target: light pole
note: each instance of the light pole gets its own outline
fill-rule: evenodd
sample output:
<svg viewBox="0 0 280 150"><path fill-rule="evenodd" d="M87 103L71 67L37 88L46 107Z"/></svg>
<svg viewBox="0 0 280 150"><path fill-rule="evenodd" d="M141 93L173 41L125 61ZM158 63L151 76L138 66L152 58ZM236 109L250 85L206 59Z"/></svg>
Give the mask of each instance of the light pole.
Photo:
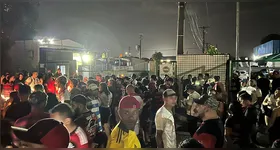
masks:
<svg viewBox="0 0 280 150"><path fill-rule="evenodd" d="M142 44L143 34L140 34L139 37L140 42L139 47L139 52L140 54L139 55L141 60L142 56Z"/></svg>
<svg viewBox="0 0 280 150"><path fill-rule="evenodd" d="M136 45L136 50L140 51L139 52L139 57L141 60L142 56L142 46L143 34L139 34L139 45Z"/></svg>

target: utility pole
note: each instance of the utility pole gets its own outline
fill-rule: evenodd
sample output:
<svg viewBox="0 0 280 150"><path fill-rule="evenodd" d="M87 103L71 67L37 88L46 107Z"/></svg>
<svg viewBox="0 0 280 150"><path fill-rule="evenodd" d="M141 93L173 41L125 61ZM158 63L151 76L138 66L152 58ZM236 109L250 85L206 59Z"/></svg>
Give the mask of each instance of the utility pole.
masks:
<svg viewBox="0 0 280 150"><path fill-rule="evenodd" d="M142 56L142 44L143 34L140 34L139 37L140 42L139 45L139 57L141 60Z"/></svg>
<svg viewBox="0 0 280 150"><path fill-rule="evenodd" d="M202 29L203 37L203 43L202 52L204 55L205 49L205 43L206 43L205 39L206 29L210 27L207 26L206 26L199 27Z"/></svg>
<svg viewBox="0 0 280 150"><path fill-rule="evenodd" d="M131 56L131 47L129 45L128 50L128 55Z"/></svg>
<svg viewBox="0 0 280 150"><path fill-rule="evenodd" d="M184 35L185 19L185 7L186 3L184 2L178 2L178 12L177 29L177 40L176 45L177 51L177 55L182 55L184 52L183 46L184 42Z"/></svg>
<svg viewBox="0 0 280 150"><path fill-rule="evenodd" d="M238 1L236 4L236 49L235 60L238 60L239 58L239 47L240 49L239 42L239 23L240 19L239 21L240 13L240 4Z"/></svg>

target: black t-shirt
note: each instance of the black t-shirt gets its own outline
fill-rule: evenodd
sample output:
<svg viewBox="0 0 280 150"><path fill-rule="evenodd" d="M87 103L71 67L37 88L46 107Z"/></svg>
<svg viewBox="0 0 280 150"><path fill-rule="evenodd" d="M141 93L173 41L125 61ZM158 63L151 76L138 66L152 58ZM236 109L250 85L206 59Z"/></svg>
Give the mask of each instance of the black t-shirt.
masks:
<svg viewBox="0 0 280 150"><path fill-rule="evenodd" d="M277 79L273 79L272 84L272 89L271 93L274 93L276 89L280 86L280 78L275 78Z"/></svg>
<svg viewBox="0 0 280 150"><path fill-rule="evenodd" d="M90 111L87 112L82 114L74 120L75 124L79 126L84 129L87 133L88 136L90 137L94 137L99 130L98 120L96 116Z"/></svg>
<svg viewBox="0 0 280 150"><path fill-rule="evenodd" d="M230 128L231 128L233 133L235 134L230 137L235 141L245 141L245 140L247 141L249 137L248 136L246 129L244 131L244 117L242 116L230 116L226 119L225 123L225 127Z"/></svg>
<svg viewBox="0 0 280 150"><path fill-rule="evenodd" d="M193 136L193 138L197 140L199 142L206 148L222 148L224 143L224 129L222 121L218 118L219 119L212 119L204 121Z"/></svg>
<svg viewBox="0 0 280 150"><path fill-rule="evenodd" d="M27 115L31 112L31 106L29 102L27 101L23 101L25 102L20 102L20 103L9 106L6 113L5 119L8 119L12 121L16 121L18 119L23 117Z"/></svg>
<svg viewBox="0 0 280 150"><path fill-rule="evenodd" d="M267 96L267 95L269 92L270 87L270 83L269 79L265 78L261 78L257 80L257 86L261 89L263 96L263 97Z"/></svg>
<svg viewBox="0 0 280 150"><path fill-rule="evenodd" d="M258 120L257 111L257 110L253 105L251 106L250 106L244 109L243 114L244 112L243 130L244 128L243 135L243 136L250 137L251 135L254 131L256 127L256 124Z"/></svg>

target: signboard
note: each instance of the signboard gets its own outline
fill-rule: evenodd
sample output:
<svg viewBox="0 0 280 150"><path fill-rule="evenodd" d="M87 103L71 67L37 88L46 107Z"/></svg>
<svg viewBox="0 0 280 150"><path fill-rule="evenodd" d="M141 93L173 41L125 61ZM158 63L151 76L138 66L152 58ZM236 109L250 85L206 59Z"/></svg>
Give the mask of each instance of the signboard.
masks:
<svg viewBox="0 0 280 150"><path fill-rule="evenodd" d="M164 75L173 76L174 75L174 71L173 64L169 63L164 63L166 64L161 64L160 67L160 76L166 76Z"/></svg>
<svg viewBox="0 0 280 150"><path fill-rule="evenodd" d="M266 55L273 54L273 41L270 41L266 43L258 46L254 48L254 55L257 56L261 56Z"/></svg>

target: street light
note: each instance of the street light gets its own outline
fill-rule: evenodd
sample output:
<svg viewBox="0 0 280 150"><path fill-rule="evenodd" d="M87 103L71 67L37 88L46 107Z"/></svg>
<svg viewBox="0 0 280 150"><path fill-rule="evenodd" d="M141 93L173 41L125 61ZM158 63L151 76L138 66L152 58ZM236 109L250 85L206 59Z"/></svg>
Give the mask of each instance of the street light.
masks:
<svg viewBox="0 0 280 150"><path fill-rule="evenodd" d="M166 62L168 62L168 63L172 61L169 59L167 59Z"/></svg>

